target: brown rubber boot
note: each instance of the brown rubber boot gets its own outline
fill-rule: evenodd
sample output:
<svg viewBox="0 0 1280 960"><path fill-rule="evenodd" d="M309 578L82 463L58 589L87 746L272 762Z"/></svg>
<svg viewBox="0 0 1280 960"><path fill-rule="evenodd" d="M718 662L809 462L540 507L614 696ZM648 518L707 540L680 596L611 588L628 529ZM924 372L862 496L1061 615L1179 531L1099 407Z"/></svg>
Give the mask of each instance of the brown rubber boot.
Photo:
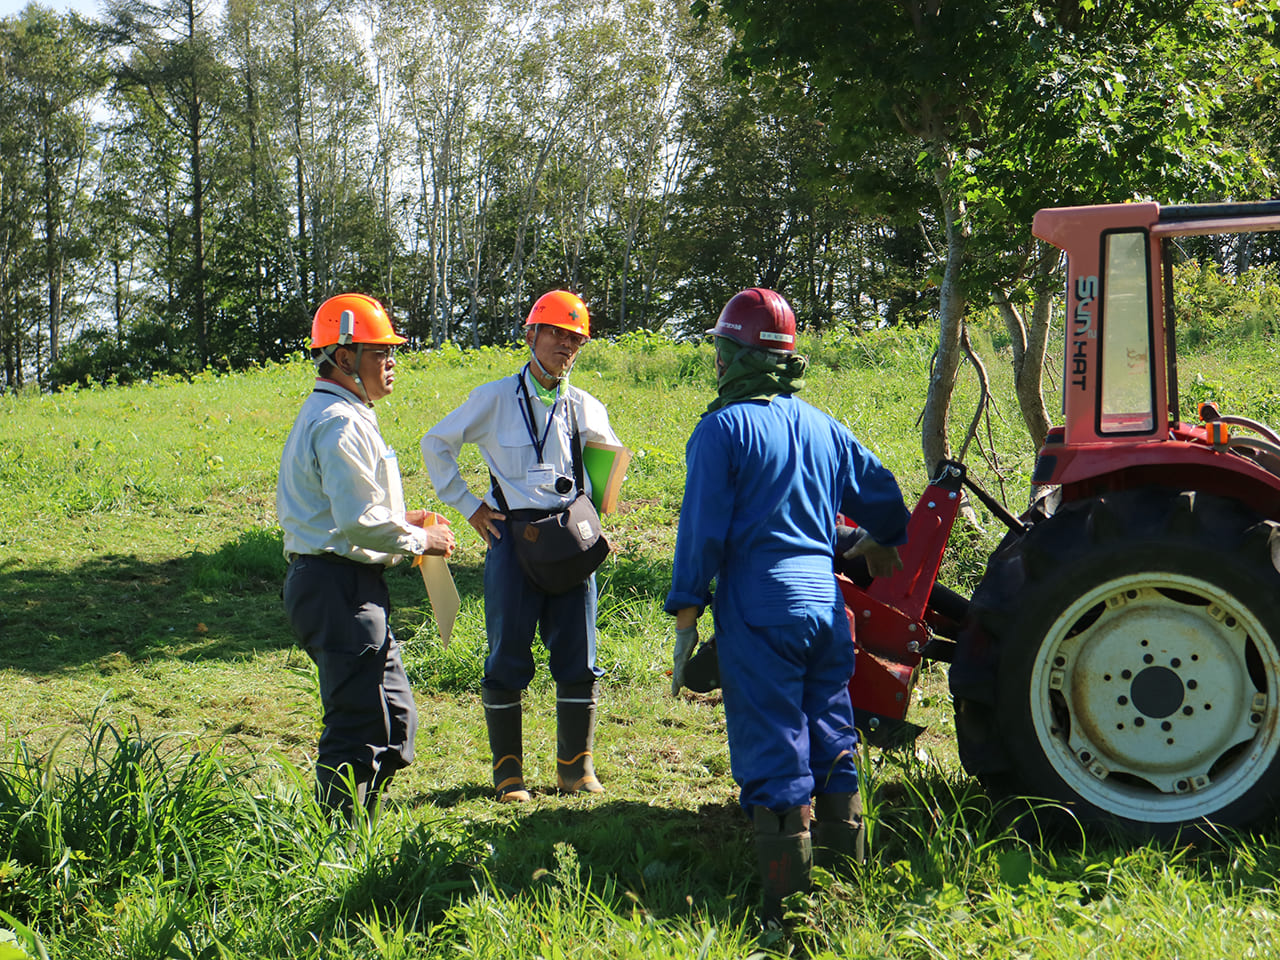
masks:
<svg viewBox="0 0 1280 960"><path fill-rule="evenodd" d="M809 825L811 809L807 804L776 812L762 806L753 807L753 819L757 857L763 890L763 905L762 918L765 924L785 926L783 902L790 895L799 892L807 893L810 888L813 853Z"/></svg>
<svg viewBox="0 0 1280 960"><path fill-rule="evenodd" d="M592 757L598 687L595 683L557 685L557 786L562 793L603 793L604 789L595 775Z"/></svg>
<svg viewBox="0 0 1280 960"><path fill-rule="evenodd" d="M817 795L814 802L814 821L812 829L812 844L815 864L838 874L851 877L854 866L863 864L865 860L865 834L861 793L830 793Z"/></svg>
<svg viewBox="0 0 1280 960"><path fill-rule="evenodd" d="M489 743L493 761L493 780L498 801L504 803L525 802L531 799L523 778L521 692L492 690L482 687L482 702L484 706Z"/></svg>

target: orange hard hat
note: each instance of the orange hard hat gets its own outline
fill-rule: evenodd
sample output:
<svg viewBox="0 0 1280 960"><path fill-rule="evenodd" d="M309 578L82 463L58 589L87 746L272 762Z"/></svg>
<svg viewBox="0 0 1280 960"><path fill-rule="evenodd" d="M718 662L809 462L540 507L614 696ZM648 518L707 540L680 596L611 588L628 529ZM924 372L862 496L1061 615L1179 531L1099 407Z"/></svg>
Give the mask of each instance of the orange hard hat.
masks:
<svg viewBox="0 0 1280 960"><path fill-rule="evenodd" d="M407 342L405 338L396 334L387 311L378 300L358 293L342 293L329 298L320 305L313 318L310 345L312 349L356 343L398 345Z"/></svg>
<svg viewBox="0 0 1280 960"><path fill-rule="evenodd" d="M562 290L554 290L542 295L534 304L525 323L526 327L534 325L543 324L559 327L589 338L589 315L585 303L575 294Z"/></svg>

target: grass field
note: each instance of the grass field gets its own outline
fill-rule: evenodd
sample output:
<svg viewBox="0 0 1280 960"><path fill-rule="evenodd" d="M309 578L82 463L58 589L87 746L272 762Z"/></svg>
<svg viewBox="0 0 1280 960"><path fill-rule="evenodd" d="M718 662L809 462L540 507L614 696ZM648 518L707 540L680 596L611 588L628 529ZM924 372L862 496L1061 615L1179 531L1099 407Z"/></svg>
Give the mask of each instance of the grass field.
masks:
<svg viewBox="0 0 1280 960"><path fill-rule="evenodd" d="M605 522L615 551L601 571L600 658L607 670L595 762L609 793L597 799L554 795L554 702L545 668L526 699L526 760L536 799L517 809L492 803L479 686L483 637L480 542L450 510L461 545L452 565L464 602L452 646L441 650L419 575L401 567L390 572L395 627L420 704L419 759L395 783L383 818L335 833L307 799L319 714L313 666L293 645L278 594L284 568L272 504L280 448L312 377L303 361L238 374L60 394L1 396L0 493L0 932L0 960L26 955L71 958L739 957L790 952L836 957L1211 957L1272 955L1280 848L1271 834L1194 849L1081 837L1043 849L1013 837L957 763L943 670L926 670L912 718L929 726L912 751L863 755L871 802L871 862L853 884L820 875L805 930L790 942L759 935L750 831L736 804L717 696L668 696L671 623L661 611L683 481L683 444L712 392L709 349L639 337L585 348L573 380L607 403L616 431L635 452L620 513ZM846 422L897 473L910 503L924 486L916 419L926 389L931 343L905 332L806 342L813 364L803 397ZM435 506L416 448L420 435L479 383L515 370L520 354L489 348L405 356L398 364L396 393L377 407L384 434L399 451L409 506ZM1280 422L1270 343L1257 341L1184 361L1184 406L1212 395L1233 411ZM997 388L997 410L968 459L978 481L1023 507L1031 462L997 339L976 337ZM943 566L943 581L967 594L1002 529L980 512L981 529L959 530ZM952 420L958 447L977 392L967 377ZM484 472L475 455L463 462L478 489Z"/></svg>

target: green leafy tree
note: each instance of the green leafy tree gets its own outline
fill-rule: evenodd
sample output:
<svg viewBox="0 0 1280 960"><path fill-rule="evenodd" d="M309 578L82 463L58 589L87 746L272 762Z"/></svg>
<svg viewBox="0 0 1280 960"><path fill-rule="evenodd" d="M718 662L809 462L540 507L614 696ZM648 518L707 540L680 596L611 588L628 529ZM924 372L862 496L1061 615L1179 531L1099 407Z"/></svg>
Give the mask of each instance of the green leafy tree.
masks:
<svg viewBox="0 0 1280 960"><path fill-rule="evenodd" d="M136 364L143 370L185 372L197 366L196 331L190 320L190 242L193 224L188 214L188 143L144 87L129 85L116 89L114 99L118 112L105 145L99 202L103 217L100 229L107 240L102 247L110 274L107 292L115 325L129 343Z"/></svg>
<svg viewBox="0 0 1280 960"><path fill-rule="evenodd" d="M1026 237L1030 210L1054 202L1120 200L1140 192L1226 189L1234 173L1222 164L1223 138L1212 127L1215 106L1238 74L1237 60L1261 1L1092 4L1089 0L1067 0L1051 7L986 0L805 0L780 6L760 0L723 0L720 6L741 34L733 65L742 74L767 76L787 89L809 89L829 103L835 148L851 159L880 155L892 142L917 149L916 171L934 189L929 208L940 232L938 352L922 418L922 449L927 470L949 455L948 419L962 349L964 317L971 299L992 293L991 249L1013 254L999 261L1006 284L1031 274L1034 292L1044 295L1048 260L1011 237ZM1021 354L1020 399L1035 407L1048 310L1033 315Z"/></svg>
<svg viewBox="0 0 1280 960"><path fill-rule="evenodd" d="M43 310L46 350L35 352L37 378L42 380L44 367L56 364L63 337L69 281L81 270L89 254L86 242L88 187L96 136L91 116L96 96L106 82L89 25L77 15L63 16L33 3L0 28L0 58L3 62L3 98L8 117L5 149L9 178L5 186L11 212L31 217L37 228L29 238L15 224L6 239L40 243L38 276L43 279ZM24 285L30 281L11 274L9 279Z"/></svg>
<svg viewBox="0 0 1280 960"><path fill-rule="evenodd" d="M37 219L37 199L39 195L39 178L36 165L31 162L30 140L23 127L26 110L15 90L12 78L12 21L2 21L4 47L0 49L0 78L3 94L0 98L0 349L3 353L4 383L7 388L22 387L25 382L27 366L27 318L40 312L38 290L33 289L30 278L40 273L33 225Z"/></svg>
<svg viewBox="0 0 1280 960"><path fill-rule="evenodd" d="M190 0L108 0L107 36L119 51L116 64L118 86L143 92L159 116L183 142L186 179L184 202L188 206L190 234L186 243L187 268L181 282L181 298L189 307L196 366L202 368L209 362L206 221L207 172L205 166L209 140L216 135L217 113L211 109L214 91L225 81L225 67L216 56L210 1Z"/></svg>
<svg viewBox="0 0 1280 960"><path fill-rule="evenodd" d="M230 81L224 86L219 108L225 132L214 146L214 186L218 200L212 219L213 241L210 267L211 313L211 344L233 366L282 358L298 346L298 331L306 328L309 309L300 296L296 248L290 230L292 220L288 168L279 161L286 143L281 114L271 110L279 102L271 87L270 52L259 31L267 0L231 0L226 7L222 34Z"/></svg>

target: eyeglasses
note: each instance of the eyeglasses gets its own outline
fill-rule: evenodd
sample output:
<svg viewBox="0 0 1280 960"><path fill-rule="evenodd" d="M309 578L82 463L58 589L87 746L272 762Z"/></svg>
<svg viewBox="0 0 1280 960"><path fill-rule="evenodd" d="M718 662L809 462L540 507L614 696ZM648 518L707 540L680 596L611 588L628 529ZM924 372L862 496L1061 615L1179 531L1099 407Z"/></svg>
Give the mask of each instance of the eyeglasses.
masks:
<svg viewBox="0 0 1280 960"><path fill-rule="evenodd" d="M386 346L388 347L368 348L364 348L360 353L361 356L371 356L381 363L394 360L396 352L395 346ZM343 345L340 349L346 349L352 354L353 358L357 355L357 348L361 345Z"/></svg>
<svg viewBox="0 0 1280 960"><path fill-rule="evenodd" d="M547 325L552 334L556 339L573 347L576 349L581 347L589 338L568 330L557 326Z"/></svg>

